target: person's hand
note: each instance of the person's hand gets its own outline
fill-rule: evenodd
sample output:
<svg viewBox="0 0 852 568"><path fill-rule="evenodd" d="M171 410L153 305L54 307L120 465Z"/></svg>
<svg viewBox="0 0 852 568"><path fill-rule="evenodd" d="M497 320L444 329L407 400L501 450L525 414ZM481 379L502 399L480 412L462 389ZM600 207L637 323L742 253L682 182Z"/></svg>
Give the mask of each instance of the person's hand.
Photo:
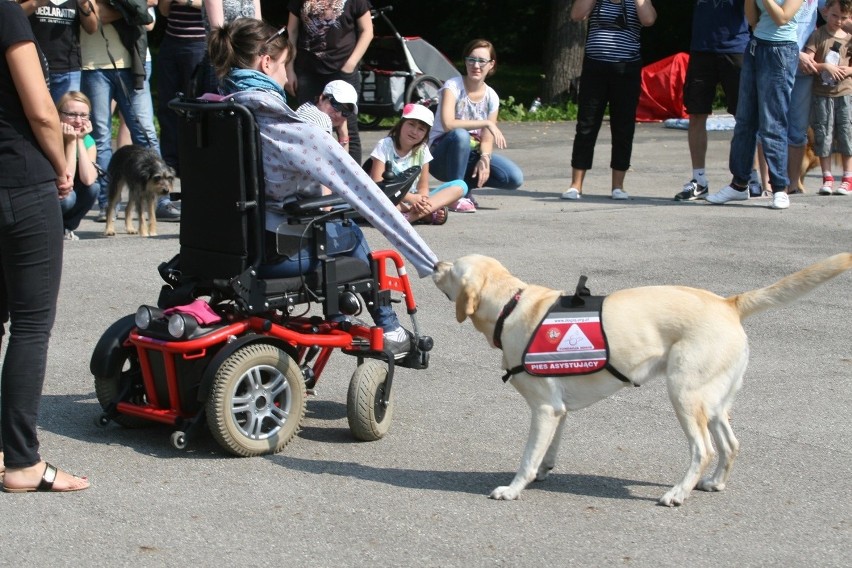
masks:
<svg viewBox="0 0 852 568"><path fill-rule="evenodd" d="M356 70L358 62L347 61L341 68L341 72L348 74L352 73Z"/></svg>
<svg viewBox="0 0 852 568"><path fill-rule="evenodd" d="M494 143L498 149L505 149L507 146L507 144L504 136L500 130L494 122L489 121L487 128L491 133L494 138Z"/></svg>
<svg viewBox="0 0 852 568"><path fill-rule="evenodd" d="M89 134L93 131L93 127L90 119L88 119L83 121L83 126L78 134L79 138L83 138L84 136Z"/></svg>
<svg viewBox="0 0 852 568"><path fill-rule="evenodd" d="M70 173L71 172L66 171L58 175L57 174L55 181L58 192L60 199L65 198L73 189L73 178Z"/></svg>
<svg viewBox="0 0 852 568"><path fill-rule="evenodd" d="M836 82L840 82L847 77L847 73L846 68L832 65L829 68L830 75Z"/></svg>
<svg viewBox="0 0 852 568"><path fill-rule="evenodd" d="M291 64L286 67L287 81L284 88L290 94L295 97L298 87L298 80L294 68L295 67Z"/></svg>
<svg viewBox="0 0 852 568"><path fill-rule="evenodd" d="M64 122L60 122L63 138L66 143L77 140L77 132L73 125Z"/></svg>
<svg viewBox="0 0 852 568"><path fill-rule="evenodd" d="M813 54L806 52L800 51L799 56L799 68L803 73L808 74L815 74L818 72L815 65Z"/></svg>
<svg viewBox="0 0 852 568"><path fill-rule="evenodd" d="M471 176L476 179L476 188L482 188L490 176L490 155L483 154L478 161Z"/></svg>

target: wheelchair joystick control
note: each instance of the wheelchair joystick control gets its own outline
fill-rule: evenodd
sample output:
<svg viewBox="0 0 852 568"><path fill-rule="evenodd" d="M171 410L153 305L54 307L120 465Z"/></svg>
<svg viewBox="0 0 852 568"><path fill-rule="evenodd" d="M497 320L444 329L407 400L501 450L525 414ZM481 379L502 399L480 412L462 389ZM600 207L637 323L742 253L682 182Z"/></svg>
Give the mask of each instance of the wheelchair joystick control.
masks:
<svg viewBox="0 0 852 568"><path fill-rule="evenodd" d="M382 180L387 183L394 181L396 178L396 174L393 173L393 162L389 160L385 162L385 168L382 174Z"/></svg>

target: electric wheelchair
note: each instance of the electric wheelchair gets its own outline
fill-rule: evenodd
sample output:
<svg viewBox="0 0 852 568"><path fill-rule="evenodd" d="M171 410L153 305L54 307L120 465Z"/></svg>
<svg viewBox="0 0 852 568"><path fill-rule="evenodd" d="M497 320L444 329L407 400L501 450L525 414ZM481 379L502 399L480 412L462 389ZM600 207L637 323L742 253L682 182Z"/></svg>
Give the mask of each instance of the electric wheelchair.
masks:
<svg viewBox="0 0 852 568"><path fill-rule="evenodd" d="M111 325L97 343L90 362L97 398L103 410L96 423L104 427L112 421L131 429L159 422L172 426L171 444L181 450L205 425L224 450L243 457L279 452L298 433L307 403L334 350L356 357L356 366L348 387L347 418L355 439L370 441L382 438L388 430L393 412L392 386L396 367L426 370L433 339L420 333L416 317L417 308L401 256L393 250L372 251L370 266L353 257L328 255L327 221L353 223L358 214L335 196L312 198L285 205L289 222L300 228L299 245L312 246L319 261L317 270L291 278L262 279L257 272L268 256L260 141L250 110L229 100L211 101L181 98L169 102L180 118L179 151L182 164L180 254L158 267L164 283L156 306L145 305ZM365 304L386 305L403 302L412 324L410 353L398 360L383 345L383 329L364 323L357 317ZM419 167L378 184L393 202L398 202L414 183ZM292 245L293 236L278 235L276 252Z"/></svg>

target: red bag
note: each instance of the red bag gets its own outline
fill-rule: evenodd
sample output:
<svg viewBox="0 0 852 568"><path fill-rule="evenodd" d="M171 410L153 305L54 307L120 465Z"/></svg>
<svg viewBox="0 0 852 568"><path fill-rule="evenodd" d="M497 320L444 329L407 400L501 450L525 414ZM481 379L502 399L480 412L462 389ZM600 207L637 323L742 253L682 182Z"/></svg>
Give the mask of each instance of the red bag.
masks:
<svg viewBox="0 0 852 568"><path fill-rule="evenodd" d="M671 118L688 118L683 102L683 90L689 58L688 53L679 53L643 67L641 78L641 92L636 114L636 122L648 122L661 121Z"/></svg>

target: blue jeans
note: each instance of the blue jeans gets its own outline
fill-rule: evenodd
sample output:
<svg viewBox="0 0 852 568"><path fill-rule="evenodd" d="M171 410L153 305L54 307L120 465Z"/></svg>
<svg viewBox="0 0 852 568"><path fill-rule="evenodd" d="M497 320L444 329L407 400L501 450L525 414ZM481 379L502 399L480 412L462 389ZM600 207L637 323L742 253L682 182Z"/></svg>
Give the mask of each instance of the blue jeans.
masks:
<svg viewBox="0 0 852 568"><path fill-rule="evenodd" d="M206 52L206 44L204 40L187 40L165 35L161 45L157 61L158 71L158 93L157 116L160 126L161 150L164 161L180 175L178 152L178 115L168 107L168 103L179 93L189 94L191 77L203 59Z"/></svg>
<svg viewBox="0 0 852 568"><path fill-rule="evenodd" d="M369 255L370 249L360 228L353 223L346 225L338 221L326 223L329 256L350 256L358 259L369 265L370 261ZM278 263L259 266L258 275L262 278L281 278L292 277L314 271L319 267L319 261L314 252L313 246L307 244L296 254ZM400 326L397 316L390 306L370 308L370 314L376 325L386 331L392 331Z"/></svg>
<svg viewBox="0 0 852 568"><path fill-rule="evenodd" d="M789 146L800 147L804 147L807 143L807 129L809 125L812 96L812 88L814 79L814 75L804 75L796 73L790 101L788 117L788 125L787 138Z"/></svg>
<svg viewBox="0 0 852 568"><path fill-rule="evenodd" d="M0 313L0 337L3 333L2 322L9 316L9 340L3 364L0 391L0 448L4 453L5 466L12 468L28 467L40 462L36 423L45 375L49 336L54 322L62 268L63 244L61 219L55 183L51 181L40 185L0 189Z"/></svg>
<svg viewBox="0 0 852 568"><path fill-rule="evenodd" d="M729 167L735 184L746 186L749 179L758 137L762 146L768 167L770 184L774 192L786 190L789 181L787 175L788 115L799 51L796 42L767 42L751 38L745 52L741 74L735 128L730 148Z"/></svg>
<svg viewBox="0 0 852 568"><path fill-rule="evenodd" d="M75 180L74 188L72 192L63 199L59 201L62 214L64 228L73 231L77 229L81 221L92 207L97 198L100 187L97 181L89 186L83 185L79 180Z"/></svg>
<svg viewBox="0 0 852 568"><path fill-rule="evenodd" d="M51 72L49 75L50 84L49 89L52 98L55 104L66 93L70 91L80 91L81 79L81 70L60 72Z"/></svg>
<svg viewBox="0 0 852 568"><path fill-rule="evenodd" d="M111 102L114 99L120 112L124 116L134 144L152 148L159 152L159 143L153 120L153 104L147 79L143 89L135 91L132 71L128 69L110 69L86 70L82 72L81 85L82 91L90 98L92 105L91 118L93 130L91 134L95 140L97 149L97 165L106 172L112 156L112 123ZM99 186L98 203L100 207L105 207L108 197L107 193L108 187L107 181L101 178L96 182ZM150 63L146 63L146 69L150 76Z"/></svg>
<svg viewBox="0 0 852 568"><path fill-rule="evenodd" d="M472 176L475 166L479 159L479 153L471 149L470 141L471 137L469 131L462 129L454 129L435 140L429 148L433 158L429 165L430 174L440 181L448 181L460 179L466 182L471 190L477 186L477 179ZM499 189L516 189L523 184L523 172L514 162L496 153L492 153L490 167L490 174L484 185L488 187Z"/></svg>

